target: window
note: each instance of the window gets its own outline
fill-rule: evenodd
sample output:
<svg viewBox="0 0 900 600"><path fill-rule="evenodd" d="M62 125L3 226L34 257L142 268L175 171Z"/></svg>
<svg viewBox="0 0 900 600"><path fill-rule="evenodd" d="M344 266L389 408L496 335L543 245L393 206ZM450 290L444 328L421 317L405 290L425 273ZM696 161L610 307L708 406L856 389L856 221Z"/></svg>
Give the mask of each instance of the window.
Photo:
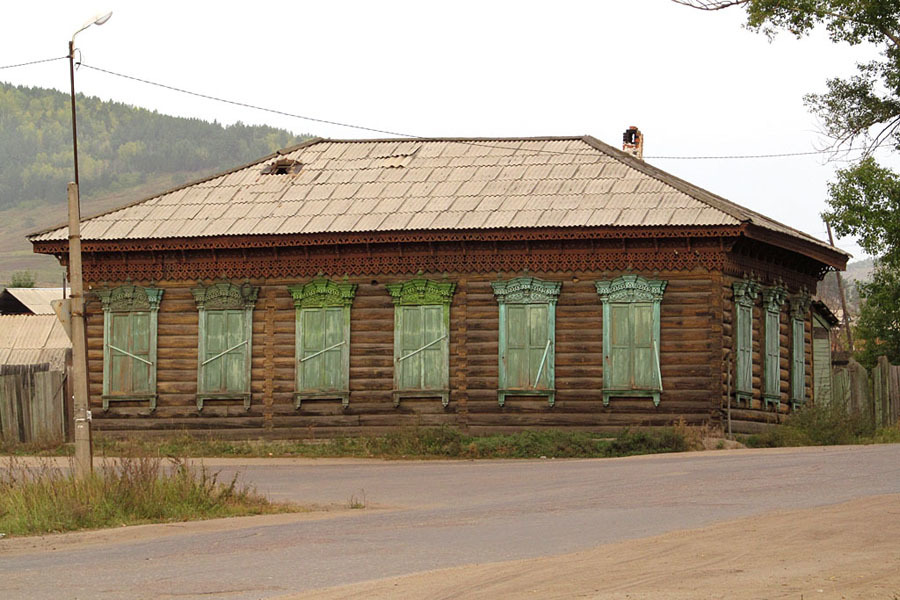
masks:
<svg viewBox="0 0 900 600"><path fill-rule="evenodd" d="M239 285L223 282L206 287L200 287L192 289L199 313L198 383L197 408L202 411L205 400L221 400L238 399L243 400L245 410L250 408L250 381L252 329L252 315L259 288L247 284Z"/></svg>
<svg viewBox="0 0 900 600"><path fill-rule="evenodd" d="M110 401L148 401L151 411L156 409L157 313L163 290L159 289L126 285L111 289L101 290L95 292L101 301L104 314L103 381L102 396L103 410L108 410Z"/></svg>
<svg viewBox="0 0 900 600"><path fill-rule="evenodd" d="M806 401L806 394L805 325L810 306L810 297L805 294L799 294L790 297L791 325L792 338L791 351L791 403L792 409L796 409Z"/></svg>
<svg viewBox="0 0 900 600"><path fill-rule="evenodd" d="M349 404L349 375L350 309L357 288L356 284L338 284L326 279L317 279L304 285L289 286L296 311L296 376L295 407L299 409L304 398L339 398L345 409Z"/></svg>
<svg viewBox="0 0 900 600"><path fill-rule="evenodd" d="M555 402L555 309L561 283L544 281L530 277L521 277L509 281L492 283L493 290L499 304L499 368L498 403L504 407L506 396L534 395L547 396L549 405L553 406Z"/></svg>
<svg viewBox="0 0 900 600"><path fill-rule="evenodd" d="M752 396L752 374L753 368L752 351L753 307L760 288L758 283L748 280L733 282L734 304L734 350L736 358L735 385L735 397L737 402L746 401L749 407Z"/></svg>
<svg viewBox="0 0 900 600"><path fill-rule="evenodd" d="M439 397L445 407L449 404L449 327L450 305L455 288L454 283L440 283L424 279L417 279L402 283L390 284L386 286L395 304L394 352L394 403L397 407L402 397Z"/></svg>
<svg viewBox="0 0 900 600"><path fill-rule="evenodd" d="M763 290L763 304L765 308L765 345L764 368L764 385L763 396L764 404L767 408L771 403L780 408L781 397L780 340L780 322L781 308L786 296L786 291L779 286Z"/></svg>
<svg viewBox="0 0 900 600"><path fill-rule="evenodd" d="M651 397L655 405L659 405L662 382L660 359L660 304L667 282L663 280L648 280L636 275L625 275L613 280L596 282L596 288L603 305L603 404L608 405L612 396L626 396Z"/></svg>

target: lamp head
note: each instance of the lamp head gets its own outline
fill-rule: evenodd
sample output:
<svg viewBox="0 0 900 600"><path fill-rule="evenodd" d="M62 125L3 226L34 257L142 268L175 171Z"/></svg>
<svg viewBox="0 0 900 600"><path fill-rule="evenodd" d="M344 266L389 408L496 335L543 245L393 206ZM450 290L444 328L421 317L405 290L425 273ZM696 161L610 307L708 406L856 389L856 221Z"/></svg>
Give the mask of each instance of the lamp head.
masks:
<svg viewBox="0 0 900 600"><path fill-rule="evenodd" d="M106 23L110 19L112 15L112 11L107 12L94 18L93 24L98 25L102 25Z"/></svg>

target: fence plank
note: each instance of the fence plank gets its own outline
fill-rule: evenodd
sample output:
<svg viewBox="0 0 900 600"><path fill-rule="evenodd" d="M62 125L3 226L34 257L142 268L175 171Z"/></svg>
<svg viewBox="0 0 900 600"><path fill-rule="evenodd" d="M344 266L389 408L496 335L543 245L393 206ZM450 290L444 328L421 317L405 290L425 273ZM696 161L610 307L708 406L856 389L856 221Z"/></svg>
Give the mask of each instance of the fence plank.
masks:
<svg viewBox="0 0 900 600"><path fill-rule="evenodd" d="M32 411L30 427L31 441L41 443L56 443L64 441L64 389L64 374L58 370L34 373L34 379L33 394L31 400Z"/></svg>
<svg viewBox="0 0 900 600"><path fill-rule="evenodd" d="M17 442L21 441L19 430L19 419L17 385L20 379L19 375L0 375L0 434L5 442Z"/></svg>

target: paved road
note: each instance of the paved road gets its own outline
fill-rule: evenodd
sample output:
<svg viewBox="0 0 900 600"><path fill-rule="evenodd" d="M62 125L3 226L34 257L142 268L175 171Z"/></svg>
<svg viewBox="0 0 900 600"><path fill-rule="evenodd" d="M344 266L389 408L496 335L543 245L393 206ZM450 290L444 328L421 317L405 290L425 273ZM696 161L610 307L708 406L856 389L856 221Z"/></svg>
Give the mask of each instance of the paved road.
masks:
<svg viewBox="0 0 900 600"><path fill-rule="evenodd" d="M263 461L215 461L225 476L238 467L255 486L275 499L346 505L351 496L366 497L367 510L348 510L328 518L289 519L276 525L192 528L179 535L147 536L34 553L3 552L8 540L0 541L0 598L56 599L61 598L205 598L250 599L275 597L287 593L450 566L562 554L621 540L638 538L781 509L820 506L873 495L900 492L900 445L760 451L726 451L605 460L414 462L273 460Z"/></svg>

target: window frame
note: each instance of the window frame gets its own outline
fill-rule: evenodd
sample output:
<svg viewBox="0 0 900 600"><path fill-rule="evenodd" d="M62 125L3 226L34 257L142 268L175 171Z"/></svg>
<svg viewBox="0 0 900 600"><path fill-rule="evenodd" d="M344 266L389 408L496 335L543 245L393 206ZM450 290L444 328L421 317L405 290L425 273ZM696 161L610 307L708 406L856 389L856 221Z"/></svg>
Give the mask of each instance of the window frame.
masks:
<svg viewBox="0 0 900 600"><path fill-rule="evenodd" d="M296 409L300 409L304 399L340 399L344 409L348 408L350 395L349 384L350 332L351 319L350 310L358 285L348 283L336 283L326 278L319 278L302 285L288 286L295 308L295 380L294 405ZM325 312L339 308L341 315L341 351L339 383L336 389L304 389L302 362L312 357L304 357L304 341L303 316L306 311L315 310ZM320 351L320 355L328 351L327 348Z"/></svg>
<svg viewBox="0 0 900 600"><path fill-rule="evenodd" d="M805 323L810 312L811 300L809 295L805 293L790 295L791 337L791 407L794 411L807 401L806 391L806 338Z"/></svg>
<svg viewBox="0 0 900 600"><path fill-rule="evenodd" d="M104 315L103 356L102 410L108 411L111 402L132 401L145 401L149 403L150 412L156 411L157 403L157 350L158 310L164 290L153 287L143 287L129 284L95 291L101 302ZM136 394L132 392L118 392L111 389L112 372L111 374L112 361L113 315L127 313L133 319L137 314L148 313L147 345L148 349L147 358L149 370L148 392ZM134 358L143 359L130 355Z"/></svg>
<svg viewBox="0 0 900 600"><path fill-rule="evenodd" d="M509 280L491 283L499 307L498 336L498 405L503 407L507 396L546 396L550 407L555 406L555 311L562 283L543 280L532 277L520 277ZM531 389L515 388L511 386L508 364L509 352L509 306L533 307L538 305L545 305L547 309L546 321L547 341L537 375L535 384ZM546 386L538 388L537 384L546 372Z"/></svg>
<svg viewBox="0 0 900 600"><path fill-rule="evenodd" d="M456 284L448 282L438 282L422 278L418 278L404 282L388 284L385 286L392 298L394 305L394 357L393 361L394 379L392 394L394 405L398 407L402 398L439 397L444 407L448 407L450 393L449 384L450 307ZM441 337L416 351L418 352L439 341L442 354L442 364L440 376L440 384L438 389L413 388L401 388L401 362L413 354L402 356L403 346L402 336L404 321L404 307L441 306Z"/></svg>
<svg viewBox="0 0 900 600"><path fill-rule="evenodd" d="M655 406L659 406L663 385L661 370L661 302L668 281L647 279L638 275L628 274L609 280L596 281L595 286L602 303L603 363L603 406L609 406L610 397L650 397ZM634 305L651 304L651 344L656 363L657 387L633 387L629 388L613 387L611 383L613 366L611 357L612 351L612 305L624 305L631 305L630 314L634 312ZM630 343L630 359L633 366L636 347ZM634 322L631 317L628 322Z"/></svg>
<svg viewBox="0 0 900 600"><path fill-rule="evenodd" d="M753 309L761 287L758 282L746 279L732 283L734 308L733 327L733 343L735 359L735 403L746 401L749 407L753 394Z"/></svg>
<svg viewBox="0 0 900 600"><path fill-rule="evenodd" d="M780 367L781 351L780 335L781 315L781 309L787 295L786 291L781 285L763 290L763 303L765 319L764 332L763 364L764 368L763 391L763 402L765 407L774 404L778 410L781 404L781 371Z"/></svg>
<svg viewBox="0 0 900 600"><path fill-rule="evenodd" d="M198 341L197 386L196 402L198 411L202 411L206 400L242 400L245 411L249 411L251 403L252 324L253 312L260 287L246 283L239 285L228 282L219 282L206 286L201 286L191 289L198 311ZM204 389L204 364L228 354L230 349L210 359L205 359L208 333L208 318L211 312L226 311L239 312L242 316L242 325L244 341L239 345L243 345L243 383L240 390L228 390L221 392L212 392Z"/></svg>

